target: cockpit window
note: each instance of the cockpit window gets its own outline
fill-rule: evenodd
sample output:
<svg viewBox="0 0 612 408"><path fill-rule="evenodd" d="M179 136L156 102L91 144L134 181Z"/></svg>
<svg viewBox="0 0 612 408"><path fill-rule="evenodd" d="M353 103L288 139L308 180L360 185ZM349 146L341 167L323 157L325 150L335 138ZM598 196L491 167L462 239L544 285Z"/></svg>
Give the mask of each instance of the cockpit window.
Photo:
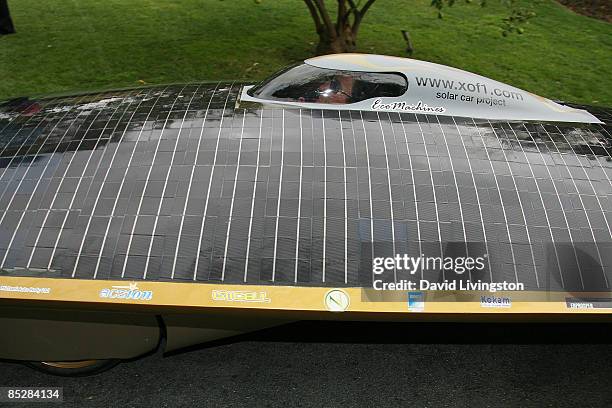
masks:
<svg viewBox="0 0 612 408"><path fill-rule="evenodd" d="M396 73L373 73L324 69L305 64L301 64L283 71L249 90L249 95L263 99L290 102L300 102L334 104L349 104L377 97L397 97L403 95L407 89L407 82L404 76Z"/></svg>

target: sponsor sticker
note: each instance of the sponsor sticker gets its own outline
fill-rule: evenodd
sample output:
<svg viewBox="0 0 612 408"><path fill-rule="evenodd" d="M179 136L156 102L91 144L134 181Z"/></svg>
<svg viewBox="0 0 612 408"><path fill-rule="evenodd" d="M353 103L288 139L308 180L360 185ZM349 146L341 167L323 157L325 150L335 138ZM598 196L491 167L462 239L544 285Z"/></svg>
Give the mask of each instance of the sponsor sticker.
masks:
<svg viewBox="0 0 612 408"><path fill-rule="evenodd" d="M488 308L511 308L512 302L511 298L507 297L493 296L481 296L480 303L481 307Z"/></svg>
<svg viewBox="0 0 612 408"><path fill-rule="evenodd" d="M566 307L569 309L612 309L612 299L608 298L584 298L586 299L578 298L566 298Z"/></svg>
<svg viewBox="0 0 612 408"><path fill-rule="evenodd" d="M261 303L269 303L272 301L268 297L267 292L263 291L258 292L252 291L239 291L217 290L213 290L211 296L214 301L238 302Z"/></svg>
<svg viewBox="0 0 612 408"><path fill-rule="evenodd" d="M425 305L424 296L424 292L408 292L408 310L414 312L420 312L424 311Z"/></svg>
<svg viewBox="0 0 612 408"><path fill-rule="evenodd" d="M347 310L350 304L350 299L348 294L342 290L338 289L334 289L326 293L324 300L325 305L328 310L334 312L342 312Z"/></svg>
<svg viewBox="0 0 612 408"><path fill-rule="evenodd" d="M0 292L11 292L26 293L47 294L51 293L51 288L37 287L10 286L8 285L0 285Z"/></svg>
<svg viewBox="0 0 612 408"><path fill-rule="evenodd" d="M138 287L138 283L133 282L128 285L122 286L113 286L109 288L102 289L99 293L99 297L105 299L120 299L142 301L150 301L153 297L153 292L146 290L140 290Z"/></svg>
<svg viewBox="0 0 612 408"><path fill-rule="evenodd" d="M371 104L371 109L375 111L379 110L388 111L386 110L399 111L417 112L432 113L443 113L447 110L442 106L429 106L421 101L415 104L411 104L404 101L395 101L388 103L383 103L381 99L377 99Z"/></svg>

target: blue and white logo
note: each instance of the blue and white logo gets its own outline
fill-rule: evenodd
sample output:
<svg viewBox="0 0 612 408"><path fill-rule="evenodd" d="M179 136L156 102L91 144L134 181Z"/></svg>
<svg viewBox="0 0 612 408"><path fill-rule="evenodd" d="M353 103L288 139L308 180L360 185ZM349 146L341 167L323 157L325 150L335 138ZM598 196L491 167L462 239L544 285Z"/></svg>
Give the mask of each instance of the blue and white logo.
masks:
<svg viewBox="0 0 612 408"><path fill-rule="evenodd" d="M137 282L133 282L128 285L124 286L114 286L110 289L102 289L99 293L99 298L110 299L122 299L131 300L148 301L152 299L153 295L153 291L139 290Z"/></svg>
<svg viewBox="0 0 612 408"><path fill-rule="evenodd" d="M425 304L424 299L424 293L422 292L408 292L408 310L411 311L416 312L420 312L424 311Z"/></svg>

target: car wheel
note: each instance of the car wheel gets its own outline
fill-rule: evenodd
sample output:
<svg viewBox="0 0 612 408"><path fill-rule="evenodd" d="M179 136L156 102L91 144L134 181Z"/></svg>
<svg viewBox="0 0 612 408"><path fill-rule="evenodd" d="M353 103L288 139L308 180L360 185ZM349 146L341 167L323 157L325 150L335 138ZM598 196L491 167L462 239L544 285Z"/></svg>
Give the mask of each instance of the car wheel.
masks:
<svg viewBox="0 0 612 408"><path fill-rule="evenodd" d="M49 374L58 376L75 377L95 375L110 369L117 365L121 361L116 359L109 359L107 360L86 360L78 361L56 362L45 361L41 362L28 362L27 365L39 371Z"/></svg>

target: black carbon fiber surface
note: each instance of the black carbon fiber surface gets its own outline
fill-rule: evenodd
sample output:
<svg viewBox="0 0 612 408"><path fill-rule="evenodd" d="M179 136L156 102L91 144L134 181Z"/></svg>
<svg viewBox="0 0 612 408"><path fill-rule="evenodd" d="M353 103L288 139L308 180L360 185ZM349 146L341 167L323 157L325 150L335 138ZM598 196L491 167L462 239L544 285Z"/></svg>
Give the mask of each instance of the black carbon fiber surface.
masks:
<svg viewBox="0 0 612 408"><path fill-rule="evenodd" d="M421 253L424 247L445 251L450 243L473 242L487 254L488 271L476 277L485 281L519 281L529 289L608 290L612 273L612 138L608 126L575 124L503 123L463 118L395 113L271 108L253 105L235 107L241 84L210 83L11 102L0 107L0 263L3 275L112 279L348 286L365 285L372 273L362 262L371 242L389 244L395 253ZM609 122L611 111L597 108L592 113ZM391 279L409 279L398 271Z"/></svg>

